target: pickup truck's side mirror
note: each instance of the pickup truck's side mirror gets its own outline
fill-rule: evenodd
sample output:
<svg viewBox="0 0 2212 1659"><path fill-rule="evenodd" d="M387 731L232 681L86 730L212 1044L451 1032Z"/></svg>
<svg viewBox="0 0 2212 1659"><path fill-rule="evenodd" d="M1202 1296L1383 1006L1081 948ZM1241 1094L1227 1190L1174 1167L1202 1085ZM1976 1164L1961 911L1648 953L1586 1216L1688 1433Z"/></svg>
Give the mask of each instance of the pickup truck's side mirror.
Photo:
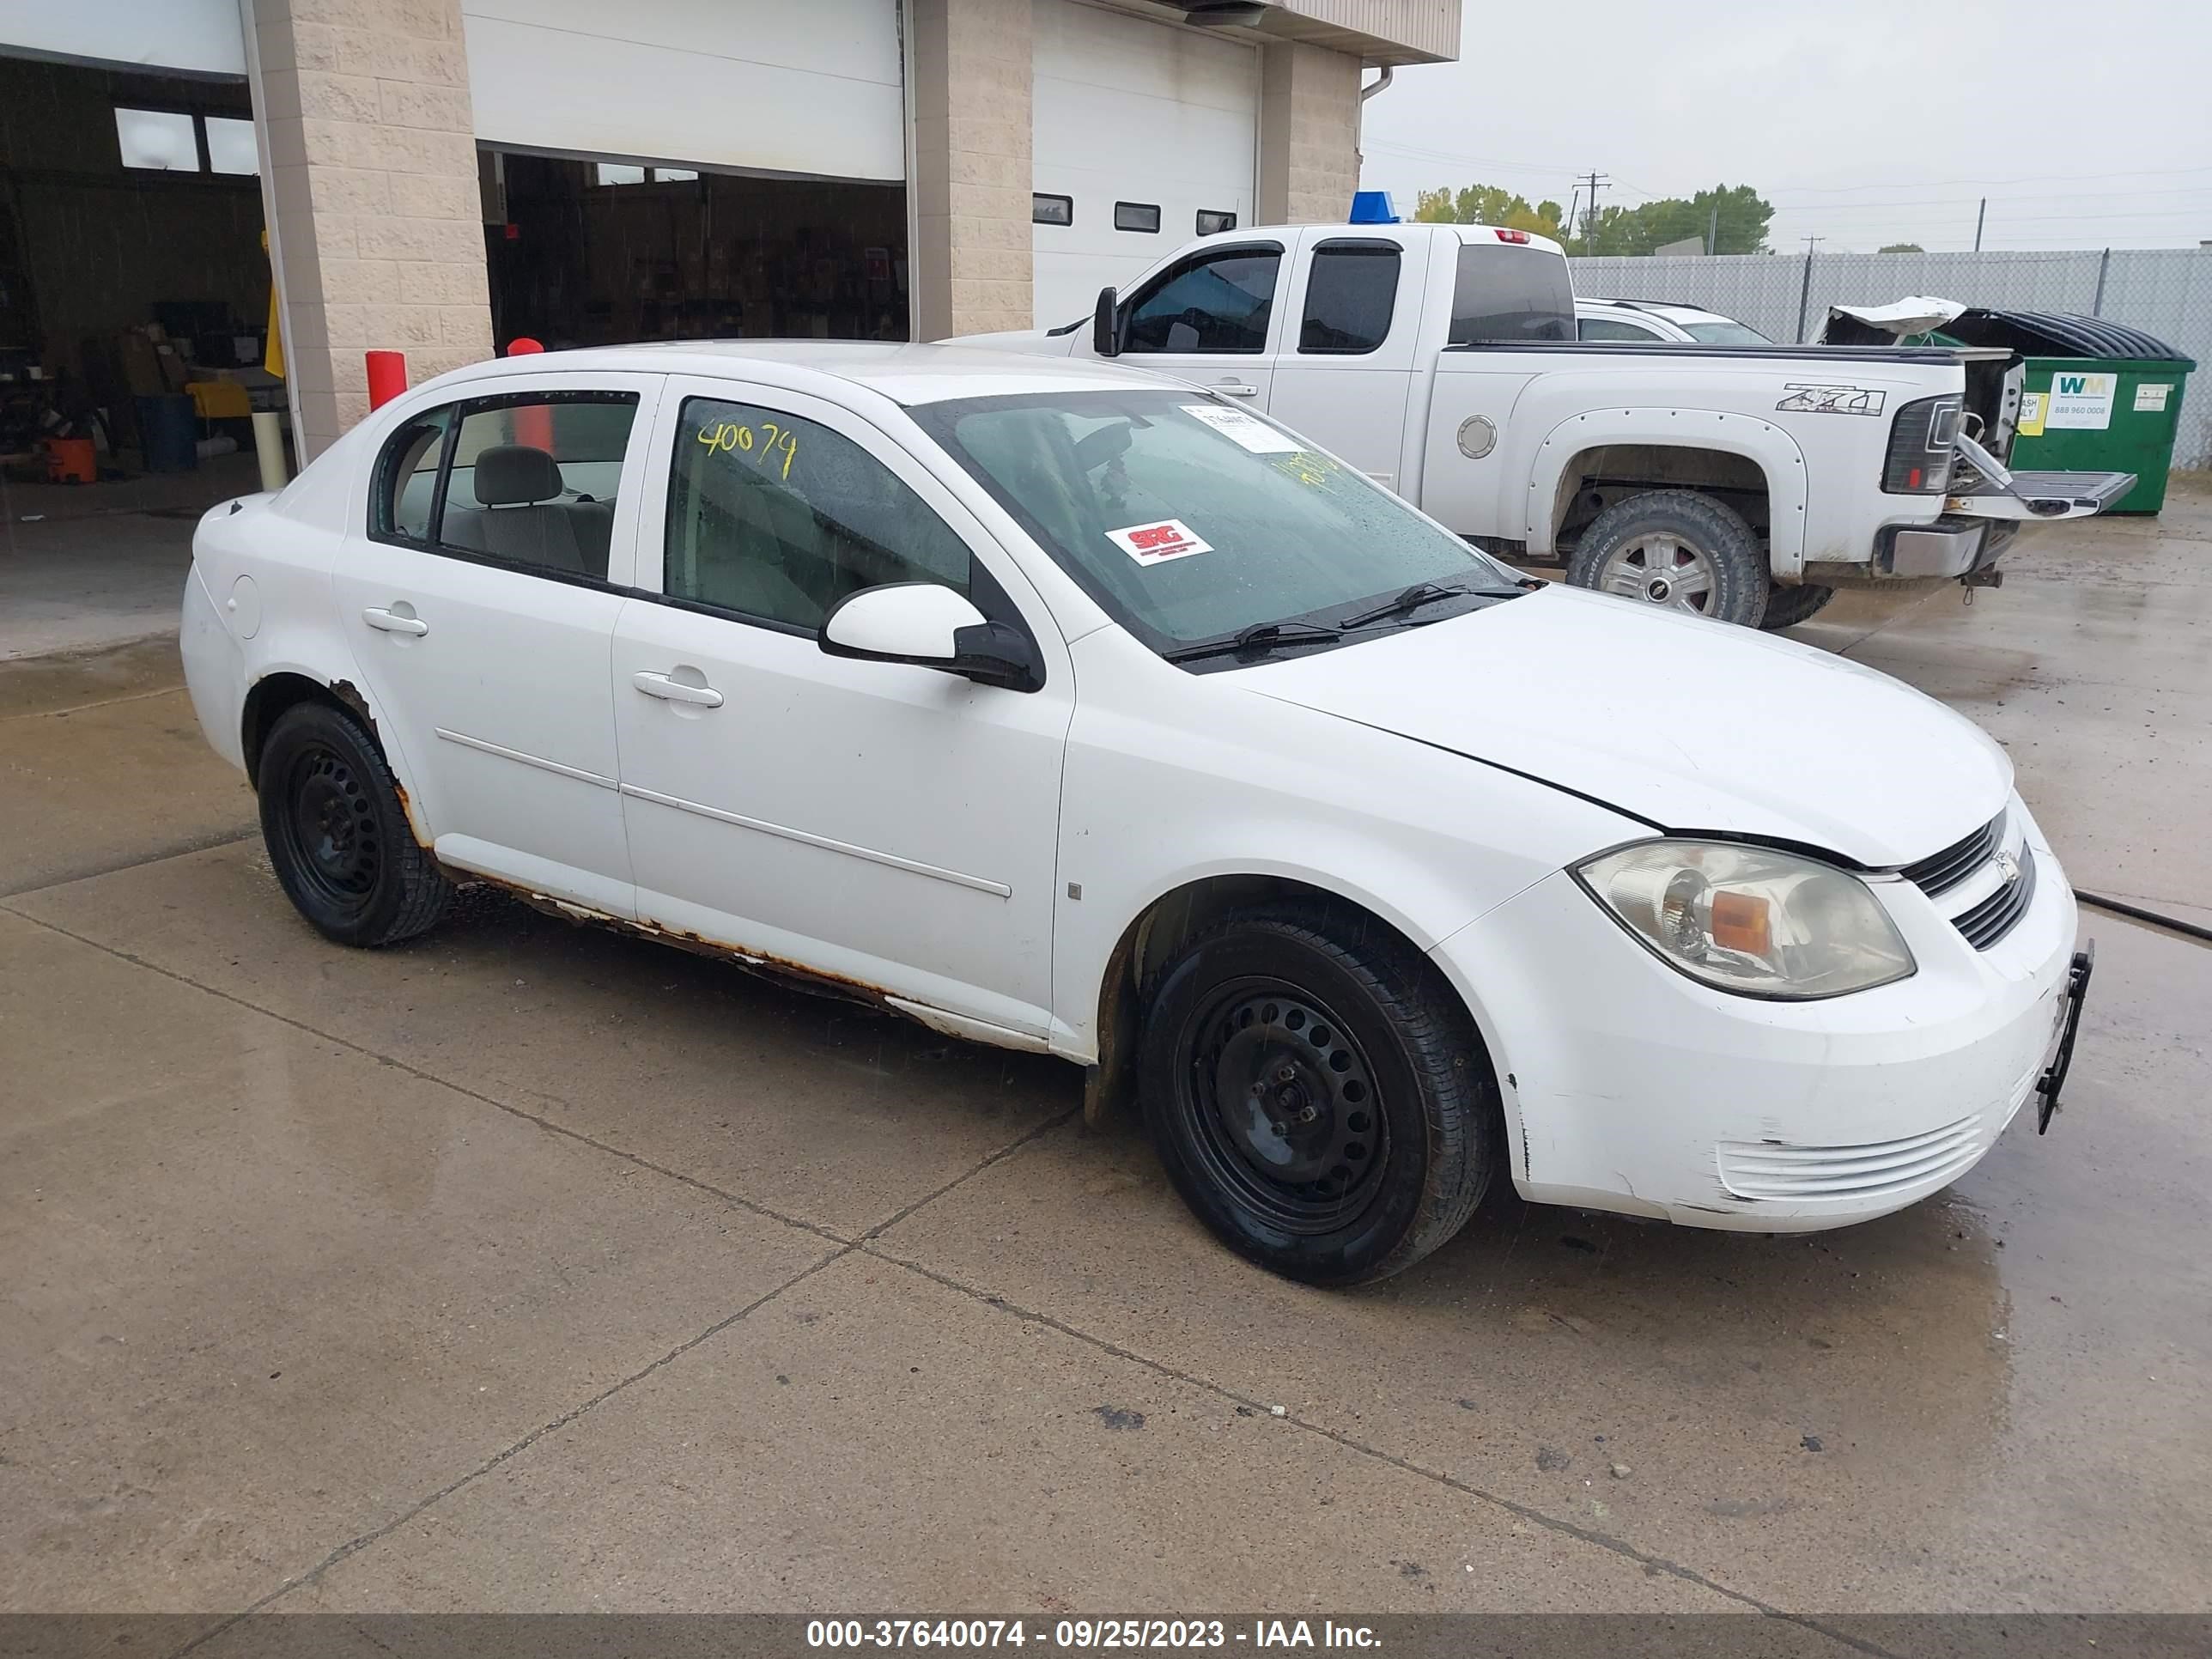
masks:
<svg viewBox="0 0 2212 1659"><path fill-rule="evenodd" d="M939 669L980 683L1024 691L1041 689L1044 678L1032 643L1018 628L988 620L966 596L939 583L915 582L878 586L852 593L832 608L822 623L817 644L826 654L852 659L899 663Z"/></svg>
<svg viewBox="0 0 2212 1659"><path fill-rule="evenodd" d="M1093 321L1093 347L1095 355L1103 358L1112 358L1120 356L1121 347L1119 331L1115 289L1109 286L1101 289L1095 304Z"/></svg>

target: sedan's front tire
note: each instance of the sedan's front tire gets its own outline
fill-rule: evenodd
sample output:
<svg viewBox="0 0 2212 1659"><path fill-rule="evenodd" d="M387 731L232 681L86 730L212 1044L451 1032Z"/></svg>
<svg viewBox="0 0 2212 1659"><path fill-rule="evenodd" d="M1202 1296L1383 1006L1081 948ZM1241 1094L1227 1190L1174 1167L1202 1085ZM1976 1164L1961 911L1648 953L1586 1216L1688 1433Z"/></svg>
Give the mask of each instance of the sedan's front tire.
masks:
<svg viewBox="0 0 2212 1659"><path fill-rule="evenodd" d="M1166 965L1147 1004L1139 1082L1149 1128L1170 1178L1194 1213L1231 1249L1273 1272L1310 1283L1339 1286L1382 1279L1406 1268L1451 1238L1478 1207L1498 1156L1496 1088L1485 1048L1463 1006L1429 962L1372 921L1317 905L1287 905L1234 914L1187 943Z"/></svg>
<svg viewBox="0 0 2212 1659"><path fill-rule="evenodd" d="M392 774L378 748L350 715L325 703L296 704L279 718L263 747L257 774L259 812L266 848L280 883L299 912L327 938L349 945L374 946L394 943L423 932L437 921L452 892L451 883L412 835Z"/></svg>

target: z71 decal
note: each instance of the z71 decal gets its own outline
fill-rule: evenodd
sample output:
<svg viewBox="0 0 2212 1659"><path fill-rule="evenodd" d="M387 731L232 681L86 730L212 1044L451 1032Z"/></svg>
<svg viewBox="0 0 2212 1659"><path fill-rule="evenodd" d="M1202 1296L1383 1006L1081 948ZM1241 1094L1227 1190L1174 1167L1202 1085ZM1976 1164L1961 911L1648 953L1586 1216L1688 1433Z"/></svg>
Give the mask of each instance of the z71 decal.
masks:
<svg viewBox="0 0 2212 1659"><path fill-rule="evenodd" d="M1785 383L1785 391L1790 394L1776 404L1777 411L1880 416L1884 407L1887 394L1884 390L1860 388L1853 386Z"/></svg>

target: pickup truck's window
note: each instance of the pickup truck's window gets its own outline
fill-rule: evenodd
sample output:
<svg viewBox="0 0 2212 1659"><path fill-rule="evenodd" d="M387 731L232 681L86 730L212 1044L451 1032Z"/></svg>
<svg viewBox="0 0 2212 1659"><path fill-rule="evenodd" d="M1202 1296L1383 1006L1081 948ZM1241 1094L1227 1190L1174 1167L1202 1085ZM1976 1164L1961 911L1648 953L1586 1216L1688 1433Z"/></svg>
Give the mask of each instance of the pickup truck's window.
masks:
<svg viewBox="0 0 2212 1659"><path fill-rule="evenodd" d="M854 442L811 421L768 408L690 398L679 413L668 508L663 589L668 594L793 630L816 631L830 607L854 591L890 583L931 581L969 591L972 558L966 543L886 467Z"/></svg>
<svg viewBox="0 0 2212 1659"><path fill-rule="evenodd" d="M1131 301L1123 349L1127 353L1259 353L1265 349L1280 260L1279 247L1226 248L1195 256L1172 268Z"/></svg>
<svg viewBox="0 0 2212 1659"><path fill-rule="evenodd" d="M1566 260L1556 253L1533 246L1474 242L1463 245L1459 254L1449 343L1453 345L1569 341L1577 338L1574 304Z"/></svg>
<svg viewBox="0 0 2212 1659"><path fill-rule="evenodd" d="M464 404L442 482L436 541L447 549L547 573L605 580L615 512L615 497L639 399L634 392L563 392L516 394Z"/></svg>
<svg viewBox="0 0 2212 1659"><path fill-rule="evenodd" d="M1510 573L1376 486L1358 471L1244 410L1189 392L1143 391L1039 394L954 401L915 408L916 418L1114 617L1157 652L1219 639L1259 623L1298 618L1332 623L1423 581L1494 588L1515 581ZM1453 613L1442 604L1419 614L1423 623Z"/></svg>
<svg viewBox="0 0 2212 1659"><path fill-rule="evenodd" d="M1655 331L1632 324L1610 319L1583 318L1577 323L1579 338L1585 341L1629 342L1648 343L1660 343L1663 337Z"/></svg>
<svg viewBox="0 0 2212 1659"><path fill-rule="evenodd" d="M1322 245L1314 252L1309 271L1299 345L1301 354L1364 355L1379 348L1390 331L1400 273L1401 251L1395 244L1343 243Z"/></svg>

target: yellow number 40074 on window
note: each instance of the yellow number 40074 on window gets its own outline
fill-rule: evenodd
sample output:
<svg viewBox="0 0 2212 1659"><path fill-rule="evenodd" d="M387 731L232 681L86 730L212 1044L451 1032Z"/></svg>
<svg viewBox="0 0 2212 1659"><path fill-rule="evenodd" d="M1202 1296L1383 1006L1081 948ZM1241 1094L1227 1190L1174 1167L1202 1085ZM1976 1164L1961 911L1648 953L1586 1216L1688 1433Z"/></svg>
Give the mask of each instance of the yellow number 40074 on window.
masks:
<svg viewBox="0 0 2212 1659"><path fill-rule="evenodd" d="M743 453L765 470L776 470L781 479L787 479L796 456L796 434L771 422L762 422L757 429L750 425L726 422L700 428L696 441L718 453Z"/></svg>

